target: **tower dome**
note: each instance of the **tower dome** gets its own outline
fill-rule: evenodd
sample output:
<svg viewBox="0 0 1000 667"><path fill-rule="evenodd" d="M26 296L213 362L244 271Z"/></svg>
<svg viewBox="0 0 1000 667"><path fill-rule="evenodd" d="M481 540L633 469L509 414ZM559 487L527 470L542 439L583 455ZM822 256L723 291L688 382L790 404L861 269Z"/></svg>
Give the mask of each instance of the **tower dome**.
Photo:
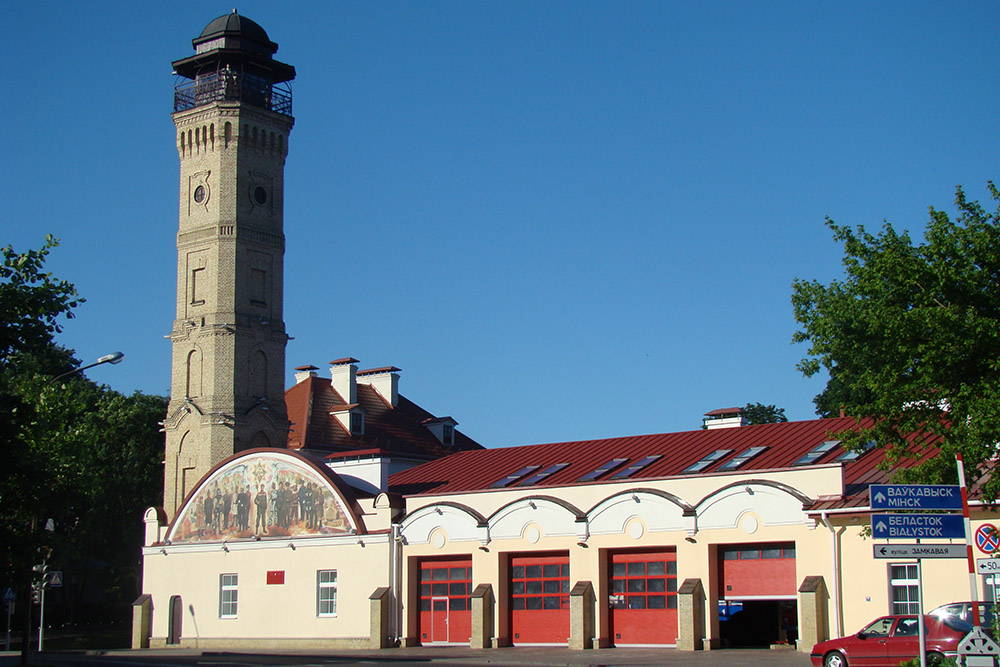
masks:
<svg viewBox="0 0 1000 667"><path fill-rule="evenodd" d="M277 52L277 45L270 40L265 30L256 22L244 16L239 15L235 9L231 13L223 15L209 22L198 37L193 40L193 44L198 51L200 45L222 39L227 39L226 43L235 46L230 40L234 39L243 42L242 47L246 48L246 42L251 42L267 48L269 53Z"/></svg>

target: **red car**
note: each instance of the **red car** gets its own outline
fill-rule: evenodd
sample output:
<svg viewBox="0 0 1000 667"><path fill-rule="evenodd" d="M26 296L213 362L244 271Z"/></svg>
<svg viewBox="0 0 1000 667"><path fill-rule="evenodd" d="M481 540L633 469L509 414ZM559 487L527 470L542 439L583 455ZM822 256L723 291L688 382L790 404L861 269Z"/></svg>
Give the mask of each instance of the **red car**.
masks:
<svg viewBox="0 0 1000 667"><path fill-rule="evenodd" d="M814 667L897 667L901 661L917 657L919 652L918 623L916 616L891 615L882 617L869 624L857 634L818 643L813 647L810 657ZM940 618L924 615L928 665L937 664L944 657L957 658L958 643L973 627L958 617Z"/></svg>

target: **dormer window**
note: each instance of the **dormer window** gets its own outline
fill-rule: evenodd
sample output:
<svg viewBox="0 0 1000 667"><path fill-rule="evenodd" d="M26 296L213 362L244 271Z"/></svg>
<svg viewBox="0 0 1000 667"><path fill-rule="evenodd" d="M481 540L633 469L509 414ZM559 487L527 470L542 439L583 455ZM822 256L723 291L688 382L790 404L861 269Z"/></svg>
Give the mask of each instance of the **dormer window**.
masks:
<svg viewBox="0 0 1000 667"><path fill-rule="evenodd" d="M350 416L350 430L352 435L364 435L364 414L358 411L351 411Z"/></svg>
<svg viewBox="0 0 1000 667"><path fill-rule="evenodd" d="M454 437L454 427L450 424L445 423L443 426L442 441L444 445L449 446L453 445Z"/></svg>

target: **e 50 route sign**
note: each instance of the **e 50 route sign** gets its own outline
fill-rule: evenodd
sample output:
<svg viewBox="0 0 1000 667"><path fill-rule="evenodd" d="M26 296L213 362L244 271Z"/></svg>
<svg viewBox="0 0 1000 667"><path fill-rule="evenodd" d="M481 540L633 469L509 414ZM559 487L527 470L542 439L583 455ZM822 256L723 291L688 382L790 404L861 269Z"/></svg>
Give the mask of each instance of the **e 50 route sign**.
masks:
<svg viewBox="0 0 1000 667"><path fill-rule="evenodd" d="M896 511L917 510L963 510L960 487L956 485L869 485L871 510L892 510Z"/></svg>
<svg viewBox="0 0 1000 667"><path fill-rule="evenodd" d="M874 538L881 539L965 539L964 516L955 514L873 514L871 518L872 534Z"/></svg>

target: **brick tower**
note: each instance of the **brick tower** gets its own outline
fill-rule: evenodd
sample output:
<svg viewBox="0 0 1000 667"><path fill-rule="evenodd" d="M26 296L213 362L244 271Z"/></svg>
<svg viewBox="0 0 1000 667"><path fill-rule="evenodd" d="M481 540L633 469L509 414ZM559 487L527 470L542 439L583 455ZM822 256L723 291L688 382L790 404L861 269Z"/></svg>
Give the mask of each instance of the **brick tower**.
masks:
<svg viewBox="0 0 1000 667"><path fill-rule="evenodd" d="M195 55L173 62L174 72L183 79L176 85L173 117L180 160L180 179L176 317L169 337L172 343L171 399L164 425L166 436L164 507L170 517L205 473L214 465L242 449L265 446L286 447L288 423L283 394L286 336L283 318L283 172L292 122L290 81L295 77L294 67L272 59L278 47L258 24L234 12L211 21L193 42Z"/></svg>

